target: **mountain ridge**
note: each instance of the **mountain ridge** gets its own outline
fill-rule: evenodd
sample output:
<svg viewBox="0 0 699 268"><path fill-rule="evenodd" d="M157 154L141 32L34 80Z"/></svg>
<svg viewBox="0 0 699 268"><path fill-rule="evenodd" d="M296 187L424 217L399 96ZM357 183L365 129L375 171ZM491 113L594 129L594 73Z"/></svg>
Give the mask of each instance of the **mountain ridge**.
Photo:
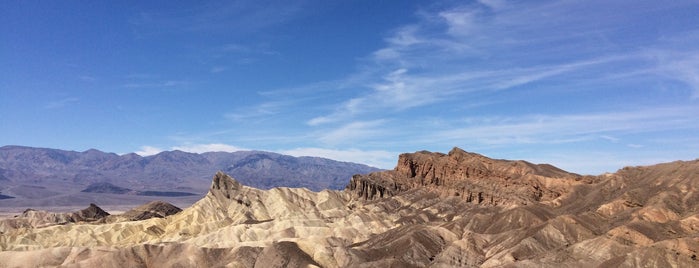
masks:
<svg viewBox="0 0 699 268"><path fill-rule="evenodd" d="M31 207L50 205L82 205L86 202L104 203L110 199L113 204L122 204L127 200L116 195L132 192L150 193L154 195L177 192L190 193L201 196L208 190L205 183L209 175L221 170L233 175L246 184L263 189L281 186L296 187L304 187L318 191L324 189L340 189L344 187L348 178L355 174L380 170L365 165L311 157L295 157L261 151L191 153L180 151L165 151L155 155L143 157L132 153L121 155L106 153L92 148L83 152L9 145L0 148L0 193L14 198L0 200L0 206ZM110 183L112 189L124 188L130 190L95 193L79 192L99 183ZM178 204L187 206L197 199L183 197ZM154 200L145 197L133 199L138 203ZM170 201L177 201L174 195Z"/></svg>
<svg viewBox="0 0 699 268"><path fill-rule="evenodd" d="M582 176L545 165L535 165L528 162L492 159L455 148L450 154L422 152L401 155L395 169L356 176L350 180L363 182L367 187L347 187L344 191L326 190L315 192L302 188L281 187L263 190L247 186L223 172L217 172L212 178L207 195L181 212L167 216L112 224L68 224L8 231L0 237L0 259L7 260L6 267L44 266L103 267L146 267L148 262L170 266L299 267L634 267L646 265L662 267L696 267L699 263L699 161L683 161L639 167L625 167L614 173L597 176ZM461 193L460 186L485 198L478 201ZM369 185L386 188L366 199ZM498 194L497 189L508 189L505 194Z"/></svg>

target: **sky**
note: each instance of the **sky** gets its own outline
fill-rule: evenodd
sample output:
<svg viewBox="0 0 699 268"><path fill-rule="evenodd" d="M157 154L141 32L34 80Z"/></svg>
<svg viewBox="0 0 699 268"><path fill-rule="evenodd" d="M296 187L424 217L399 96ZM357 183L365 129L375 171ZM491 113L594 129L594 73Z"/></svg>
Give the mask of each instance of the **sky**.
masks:
<svg viewBox="0 0 699 268"><path fill-rule="evenodd" d="M4 1L0 10L0 145L18 145L80 151L92 148L108 152L150 155L170 149L190 152L260 150L300 156L318 156L392 169L400 153L423 150L447 152L454 147L500 159L521 159L536 163L549 163L572 172L595 175L625 167L699 158L699 1L663 0L511 1L505 0L447 1L242 1Z"/></svg>

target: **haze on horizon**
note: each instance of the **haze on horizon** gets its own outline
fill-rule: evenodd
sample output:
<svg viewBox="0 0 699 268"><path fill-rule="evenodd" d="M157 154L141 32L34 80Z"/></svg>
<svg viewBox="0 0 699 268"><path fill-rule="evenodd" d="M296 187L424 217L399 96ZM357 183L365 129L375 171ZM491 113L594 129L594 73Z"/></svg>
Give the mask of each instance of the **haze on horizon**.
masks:
<svg viewBox="0 0 699 268"><path fill-rule="evenodd" d="M599 174L626 166L699 158L699 27L699 1L526 1L482 0L478 1L270 1L208 1L204 3L114 3L21 1L4 3L0 15L0 145L19 145L83 151L93 147L106 152L152 154L165 150L208 151L264 150L299 156L310 155L392 169L399 153L425 150L446 152L455 146L492 157L551 164L580 174Z"/></svg>

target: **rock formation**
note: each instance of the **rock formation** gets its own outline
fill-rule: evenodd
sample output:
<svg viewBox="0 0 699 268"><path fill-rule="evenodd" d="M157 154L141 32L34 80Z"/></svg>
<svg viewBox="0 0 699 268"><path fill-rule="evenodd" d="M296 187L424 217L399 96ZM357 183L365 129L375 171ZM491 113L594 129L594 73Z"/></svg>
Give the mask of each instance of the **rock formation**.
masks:
<svg viewBox="0 0 699 268"><path fill-rule="evenodd" d="M163 218L172 215L177 214L183 210L169 203L161 201L153 201L148 203L125 212L120 215L114 215L105 219L105 222L130 221L137 221L144 220L152 218Z"/></svg>
<svg viewBox="0 0 699 268"><path fill-rule="evenodd" d="M423 152L401 155L394 170L354 176L345 190L313 192L303 188L277 188L262 190L249 187L220 172L215 175L207 195L192 206L178 213L143 220L96 224L69 223L44 227L32 226L7 231L0 236L0 267L68 266L73 267L146 267L155 266L311 267L699 267L699 160L667 163L653 166L624 168L613 174L586 176L569 173L549 165L537 165L522 161L495 160L455 148L447 154Z"/></svg>
<svg viewBox="0 0 699 268"><path fill-rule="evenodd" d="M38 228L56 225L61 225L71 223L90 222L94 222L111 215L93 203L88 206L90 207L75 212L65 213L55 213L46 211L30 209L25 210L22 214L10 219L0 220L0 234L11 230L21 228Z"/></svg>
<svg viewBox="0 0 699 268"><path fill-rule="evenodd" d="M458 196L470 203L488 205L525 205L530 203L553 200L570 190L572 185L579 184L583 177L579 175L566 172L550 165L537 165L522 161L497 160L488 158L478 154L465 152L459 148L455 148L447 154L427 152L423 151L411 154L400 154L396 168L391 171L373 173L366 175L355 175L347 187L348 191L354 192L357 198L368 200L392 196L411 189L422 188L434 190L445 196Z"/></svg>

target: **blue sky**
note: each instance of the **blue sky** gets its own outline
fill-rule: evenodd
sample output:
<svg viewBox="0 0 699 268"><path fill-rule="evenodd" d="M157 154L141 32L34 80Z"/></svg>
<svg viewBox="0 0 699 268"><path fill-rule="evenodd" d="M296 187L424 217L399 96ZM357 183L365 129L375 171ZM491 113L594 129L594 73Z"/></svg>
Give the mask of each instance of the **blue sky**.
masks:
<svg viewBox="0 0 699 268"><path fill-rule="evenodd" d="M447 152L454 146L491 157L549 163L574 172L589 174L612 172L624 166L699 158L699 1L533 1L482 0L478 1L262 1L182 2L8 1L0 11L0 145L22 145L82 151L93 148L109 152L149 154L176 149L193 152L256 149L296 155L313 155L393 169L399 153L423 150Z"/></svg>

